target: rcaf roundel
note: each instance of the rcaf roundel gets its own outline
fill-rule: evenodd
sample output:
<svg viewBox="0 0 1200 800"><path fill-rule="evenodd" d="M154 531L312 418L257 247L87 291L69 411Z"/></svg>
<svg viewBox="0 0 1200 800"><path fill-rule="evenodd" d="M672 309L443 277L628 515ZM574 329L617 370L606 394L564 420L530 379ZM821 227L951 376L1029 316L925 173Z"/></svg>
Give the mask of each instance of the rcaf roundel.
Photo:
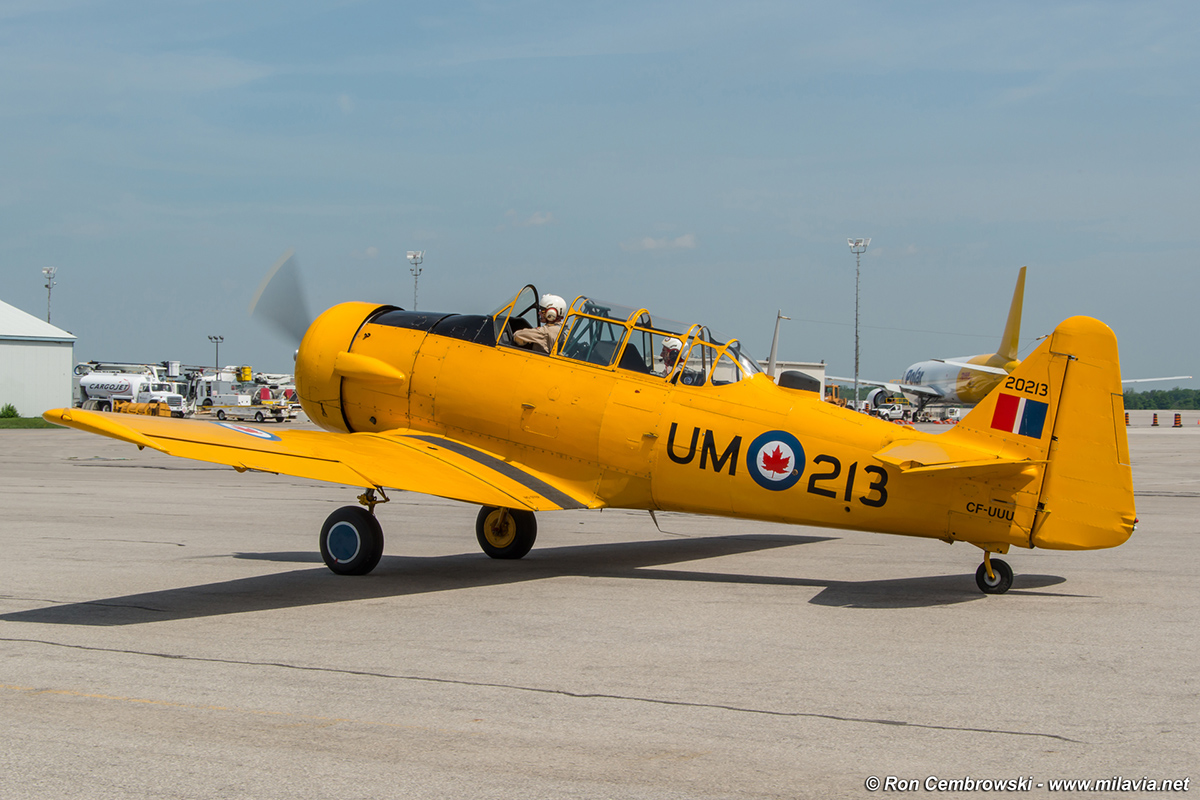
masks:
<svg viewBox="0 0 1200 800"><path fill-rule="evenodd" d="M789 433L776 430L761 434L750 445L746 454L748 471L757 484L768 490L779 491L789 489L798 482L803 473L805 465L805 456L803 448L797 439Z"/></svg>
<svg viewBox="0 0 1200 800"><path fill-rule="evenodd" d="M228 429L264 440L275 441L280 441L279 437L275 436L274 434L251 427L227 422L220 422L218 424Z"/></svg>

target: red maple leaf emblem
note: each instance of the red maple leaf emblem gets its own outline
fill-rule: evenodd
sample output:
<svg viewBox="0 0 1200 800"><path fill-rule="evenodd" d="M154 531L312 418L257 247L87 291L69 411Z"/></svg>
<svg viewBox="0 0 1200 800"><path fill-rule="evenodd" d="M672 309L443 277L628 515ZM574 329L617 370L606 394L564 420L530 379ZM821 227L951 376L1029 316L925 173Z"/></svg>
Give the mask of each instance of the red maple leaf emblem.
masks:
<svg viewBox="0 0 1200 800"><path fill-rule="evenodd" d="M777 474L783 474L789 472L791 459L789 456L784 455L778 445L774 448L774 452L769 454L765 453L762 456L762 470Z"/></svg>

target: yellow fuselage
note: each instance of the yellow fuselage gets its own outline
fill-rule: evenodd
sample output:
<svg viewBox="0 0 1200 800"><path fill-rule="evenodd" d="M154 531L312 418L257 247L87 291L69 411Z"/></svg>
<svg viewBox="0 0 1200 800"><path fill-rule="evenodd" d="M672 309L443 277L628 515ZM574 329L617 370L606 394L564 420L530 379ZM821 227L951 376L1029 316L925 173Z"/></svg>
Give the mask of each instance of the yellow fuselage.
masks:
<svg viewBox="0 0 1200 800"><path fill-rule="evenodd" d="M780 388L761 373L725 386L677 386L664 378L420 330L365 322L376 306L354 303L334 307L312 325L297 359L297 390L307 415L325 429L350 432L382 432L405 429L444 435L551 477L577 497L593 498L596 506L668 510L971 541L988 549L1005 550L1009 544L1029 547L1041 473L1037 466L998 477L908 473L874 456L892 443L927 442L936 449L945 439L833 406L812 393ZM987 447L996 455L1021 456L1020 448L998 440Z"/></svg>

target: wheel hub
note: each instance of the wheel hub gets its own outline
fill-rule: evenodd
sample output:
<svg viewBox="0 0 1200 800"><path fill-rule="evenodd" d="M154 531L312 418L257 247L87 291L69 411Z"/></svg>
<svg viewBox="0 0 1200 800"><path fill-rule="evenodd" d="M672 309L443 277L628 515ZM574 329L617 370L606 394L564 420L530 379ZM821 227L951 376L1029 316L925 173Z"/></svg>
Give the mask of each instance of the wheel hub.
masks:
<svg viewBox="0 0 1200 800"><path fill-rule="evenodd" d="M504 548L512 544L516 536L516 523L512 516L501 510L496 510L489 515L485 527L485 534L489 543L498 548Z"/></svg>
<svg viewBox="0 0 1200 800"><path fill-rule="evenodd" d="M351 561L358 555L361 545L359 533L353 526L346 522L339 522L333 526L328 535L327 546L330 554L337 563L347 563Z"/></svg>

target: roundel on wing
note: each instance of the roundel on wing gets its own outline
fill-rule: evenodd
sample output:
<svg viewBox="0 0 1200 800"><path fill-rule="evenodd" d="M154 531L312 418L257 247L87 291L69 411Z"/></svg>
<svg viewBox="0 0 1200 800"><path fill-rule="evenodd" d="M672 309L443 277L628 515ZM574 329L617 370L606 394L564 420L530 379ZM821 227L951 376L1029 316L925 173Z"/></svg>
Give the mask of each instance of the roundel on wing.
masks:
<svg viewBox="0 0 1200 800"><path fill-rule="evenodd" d="M746 453L748 471L757 484L766 489L776 491L788 490L797 483L802 475L805 467L805 456L803 448L797 439L787 432L775 430L760 434L750 445Z"/></svg>
<svg viewBox="0 0 1200 800"><path fill-rule="evenodd" d="M280 441L279 437L267 432L248 426L225 422L216 423L231 430L265 440L274 441Z"/></svg>

